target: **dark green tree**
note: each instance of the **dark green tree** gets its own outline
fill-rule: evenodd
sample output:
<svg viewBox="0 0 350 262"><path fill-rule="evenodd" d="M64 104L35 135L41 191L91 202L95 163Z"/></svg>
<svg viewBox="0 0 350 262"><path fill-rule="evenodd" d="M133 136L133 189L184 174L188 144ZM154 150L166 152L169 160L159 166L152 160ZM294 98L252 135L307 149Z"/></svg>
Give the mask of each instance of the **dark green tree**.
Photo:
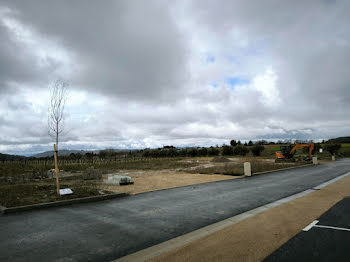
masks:
<svg viewBox="0 0 350 262"><path fill-rule="evenodd" d="M191 157L195 157L198 156L198 149L196 148L190 148L188 151L188 155Z"/></svg>
<svg viewBox="0 0 350 262"><path fill-rule="evenodd" d="M233 148L232 146L224 145L223 144L222 151L222 155L227 155L227 156L229 155L233 155Z"/></svg>
<svg viewBox="0 0 350 262"><path fill-rule="evenodd" d="M262 145L255 145L251 148L251 152L252 152L254 156L260 156L262 151L264 150L264 146Z"/></svg>
<svg viewBox="0 0 350 262"><path fill-rule="evenodd" d="M218 156L220 151L215 147L210 147L208 150L208 155L211 156Z"/></svg>
<svg viewBox="0 0 350 262"><path fill-rule="evenodd" d="M327 143L324 145L324 149L329 152L333 155L334 155L338 152L341 147L341 144L339 143Z"/></svg>
<svg viewBox="0 0 350 262"><path fill-rule="evenodd" d="M237 144L236 140L231 140L230 143L231 146L235 147Z"/></svg>
<svg viewBox="0 0 350 262"><path fill-rule="evenodd" d="M250 151L247 148L241 145L237 146L233 149L233 154L236 155L244 156Z"/></svg>

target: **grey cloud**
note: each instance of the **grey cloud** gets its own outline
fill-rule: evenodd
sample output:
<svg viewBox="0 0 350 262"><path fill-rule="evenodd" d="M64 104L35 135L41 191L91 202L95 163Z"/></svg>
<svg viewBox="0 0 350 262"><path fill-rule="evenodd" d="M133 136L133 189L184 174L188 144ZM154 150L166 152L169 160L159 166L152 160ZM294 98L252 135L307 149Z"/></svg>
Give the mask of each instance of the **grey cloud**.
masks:
<svg viewBox="0 0 350 262"><path fill-rule="evenodd" d="M303 119L307 114L310 120L316 115L320 119L326 119L330 117L342 118L346 117L341 113L350 111L350 76L349 72L350 64L350 18L349 14L350 6L350 1L276 1L272 0L255 2L239 1L224 2L220 4L212 1L194 1L189 13L193 14L197 24L203 24L221 41L225 41L228 32L233 29L237 29L251 42L261 41L263 47L263 51L277 71L280 78L278 83L283 103L282 108L283 117L290 117L295 111Z"/></svg>
<svg viewBox="0 0 350 262"><path fill-rule="evenodd" d="M0 4L14 10L12 16L44 39L48 39L67 51L72 64L48 59L46 66L39 66L38 59L25 45L15 40L8 29L0 25L0 37L5 40L0 43L0 93L6 88L6 94L11 100L0 108L11 113L9 117L0 116L1 137L0 145L27 145L26 151L44 149L50 141L45 129L44 113L35 113L31 105L20 106L23 99L14 92L21 92L17 85L10 89L11 83L16 82L24 86L44 86L58 66L70 70L71 87L86 91L88 98L78 111L85 116L67 123L69 131L61 140L65 147L79 149L112 146L128 147L134 145L154 146L171 143L177 145L222 143L232 138L243 139L314 139L348 135L350 124L348 114L350 110L350 28L350 1L280 1L274 0L250 2L246 1L200 1L169 3L158 1L106 1L102 4L96 1L34 1L28 2L12 0ZM276 85L281 101L275 106L264 103L264 96L251 86L231 88L221 79L214 78L222 73L223 77L243 75L249 79L265 71L267 66L271 66L278 77ZM216 60L207 67L198 63L201 52L215 56ZM88 103L97 99L94 94L102 94L104 104L95 107ZM25 110L33 113L20 124L14 121ZM214 91L207 87L213 81L221 83ZM228 62L232 56L239 60L231 67ZM235 30L240 33L235 38L231 33Z"/></svg>
<svg viewBox="0 0 350 262"><path fill-rule="evenodd" d="M8 6L17 11L15 18L23 23L31 26L43 36L54 40L72 53L74 68L71 78L72 84L87 88L95 92L99 92L110 95L132 99L166 99L179 92L186 77L186 50L185 41L173 21L165 3L153 1L149 2L137 1L104 1L103 4L95 1L38 1L30 2L8 1Z"/></svg>

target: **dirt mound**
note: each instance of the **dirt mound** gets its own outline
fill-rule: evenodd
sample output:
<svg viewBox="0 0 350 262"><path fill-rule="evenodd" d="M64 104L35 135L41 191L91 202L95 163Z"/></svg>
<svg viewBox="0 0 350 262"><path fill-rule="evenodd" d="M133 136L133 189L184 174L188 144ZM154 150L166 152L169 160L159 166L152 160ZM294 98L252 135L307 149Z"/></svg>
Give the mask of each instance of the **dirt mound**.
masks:
<svg viewBox="0 0 350 262"><path fill-rule="evenodd" d="M222 156L216 156L218 157L214 157L211 161L212 162L230 162L230 160Z"/></svg>

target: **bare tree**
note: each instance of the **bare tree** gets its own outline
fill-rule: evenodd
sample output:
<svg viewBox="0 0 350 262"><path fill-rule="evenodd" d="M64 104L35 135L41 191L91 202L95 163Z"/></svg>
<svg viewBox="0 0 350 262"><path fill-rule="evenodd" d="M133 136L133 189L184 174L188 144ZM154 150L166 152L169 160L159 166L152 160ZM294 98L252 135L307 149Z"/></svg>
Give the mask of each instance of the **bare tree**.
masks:
<svg viewBox="0 0 350 262"><path fill-rule="evenodd" d="M48 130L50 136L55 137L56 141L56 150L58 151L59 136L64 130L64 113L65 105L67 98L67 88L68 84L62 80L57 80L50 88L50 97L48 109L48 124L49 132Z"/></svg>

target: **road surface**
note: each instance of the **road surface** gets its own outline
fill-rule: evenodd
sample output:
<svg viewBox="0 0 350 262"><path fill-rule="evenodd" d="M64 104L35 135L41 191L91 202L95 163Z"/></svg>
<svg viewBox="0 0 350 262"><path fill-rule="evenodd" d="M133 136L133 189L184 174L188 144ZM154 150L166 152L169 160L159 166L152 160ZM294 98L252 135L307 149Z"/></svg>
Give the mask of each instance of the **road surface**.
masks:
<svg viewBox="0 0 350 262"><path fill-rule="evenodd" d="M350 171L350 159L344 159L331 163L289 170L239 179L228 180L146 193L119 199L35 211L9 215L0 216L0 261L109 261L151 246L266 204L311 188Z"/></svg>
<svg viewBox="0 0 350 262"><path fill-rule="evenodd" d="M350 197L348 197L338 203L320 217L315 225L307 231L302 231L265 259L264 262L300 261L313 261L317 262L338 261L350 261L350 223L349 219L350 209Z"/></svg>

